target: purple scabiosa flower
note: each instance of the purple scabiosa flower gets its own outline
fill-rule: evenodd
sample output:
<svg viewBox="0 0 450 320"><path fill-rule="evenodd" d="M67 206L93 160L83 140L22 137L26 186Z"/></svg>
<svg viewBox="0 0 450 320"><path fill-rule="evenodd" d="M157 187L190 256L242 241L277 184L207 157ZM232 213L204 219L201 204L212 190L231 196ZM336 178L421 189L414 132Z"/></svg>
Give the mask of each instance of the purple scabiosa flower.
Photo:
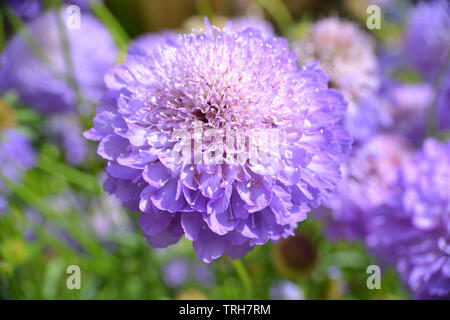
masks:
<svg viewBox="0 0 450 320"><path fill-rule="evenodd" d="M293 44L293 48L298 55L298 63L300 66L305 65L317 60L319 61L319 66L325 70L329 76L331 85L343 91L347 98L353 101L358 97L374 90L378 88L379 82L377 74L378 70L377 61L375 54L375 42L369 35L365 33L353 22L342 20L336 17L330 17L318 21L310 27L306 36Z"/></svg>
<svg viewBox="0 0 450 320"><path fill-rule="evenodd" d="M372 217L371 212L378 207L396 200L399 193L397 185L402 163L411 156L411 148L408 142L404 138L394 135L376 135L359 148L355 148L343 168L343 178L338 187L334 197L329 200L326 205L331 210L326 233L331 239L344 238L352 240L364 240L368 232Z"/></svg>
<svg viewBox="0 0 450 320"><path fill-rule="evenodd" d="M400 182L402 192L399 200L383 207L378 210L367 242L370 248L383 260L395 265L400 275L413 293L415 298L422 299L450 298L450 152L450 143L442 143L432 139L427 139L424 143L423 149L413 158L405 162L401 172L402 178Z"/></svg>
<svg viewBox="0 0 450 320"><path fill-rule="evenodd" d="M441 129L450 129L450 71L449 71L443 81L442 87L441 87L437 102L438 124Z"/></svg>
<svg viewBox="0 0 450 320"><path fill-rule="evenodd" d="M304 38L292 44L294 50L298 55L298 64L301 66L315 61L319 61L319 65L330 76L330 86L342 91L349 104L345 119L345 127L355 140L364 140L375 133L381 125L386 122L386 115L377 102L375 93L379 87L378 66L375 54L375 43L371 37L358 28L355 23L342 20L336 17L329 17L321 20L312 25Z"/></svg>
<svg viewBox="0 0 450 320"><path fill-rule="evenodd" d="M287 280L281 280L274 283L270 290L269 296L271 300L306 300L302 289L298 287L295 283Z"/></svg>
<svg viewBox="0 0 450 320"><path fill-rule="evenodd" d="M427 78L433 78L444 66L449 59L450 49L450 3L446 0L438 0L427 2L423 1L419 2L411 12L409 19L405 36L405 49L411 63Z"/></svg>
<svg viewBox="0 0 450 320"><path fill-rule="evenodd" d="M307 211L317 206L333 191L340 178L339 167L350 147L350 138L339 124L345 112L346 103L340 91L327 88L328 76L314 64L299 69L296 64L295 54L289 51L287 42L281 38L266 38L256 29L237 30L229 23L223 30L210 26L208 21L204 32L184 35L151 45L145 50L136 46L131 47L123 65L115 68L107 78L109 88L97 110L93 128L84 134L88 139L99 141L98 154L109 162L106 169L108 177L104 185L106 191L116 195L128 208L140 212L139 225L151 246L164 247L178 242L182 234L191 241L198 257L207 263L225 254L235 259L241 257L255 246L292 235L297 223L305 219ZM273 145L279 146L279 152L270 151L270 164L259 161L236 161L235 154L246 155L247 145L239 152L234 149L239 139L222 151L218 151L219 160L211 160L204 151L218 146L225 132L247 132L256 129L279 133ZM206 139L196 130L201 126L207 132L216 131L215 140ZM181 142L173 134L180 131L194 133ZM184 148L184 142L194 140L193 162L191 149ZM179 151L182 157L178 162L173 154Z"/></svg>
<svg viewBox="0 0 450 320"><path fill-rule="evenodd" d="M184 258L175 258L170 260L162 266L162 273L164 282L168 287L172 288L176 288L181 286L188 280L189 276L189 261Z"/></svg>
<svg viewBox="0 0 450 320"><path fill-rule="evenodd" d="M7 126L9 126L13 120L7 120L13 118L10 114L12 110L8 111L9 107L4 101L0 100L0 182L0 213L6 211L8 207L8 204L5 196L8 194L8 189L2 180L5 178L15 183L19 182L21 179L23 174L34 166L36 158L35 153L28 138L18 130Z"/></svg>
<svg viewBox="0 0 450 320"><path fill-rule="evenodd" d="M73 77L83 93L83 99L87 102L98 102L104 87L103 76L115 61L117 51L113 41L105 27L90 14L82 14L80 29L64 29L68 37L73 68L73 74L69 74L68 66L66 65L61 37L61 31L58 26L57 14L60 14L64 22L64 9L58 12L51 9L27 24L28 28L39 43L48 61L44 62L42 58L38 58L36 52L31 51L22 33L17 34L7 43L2 56L3 67L0 71L0 89L5 90L16 90L22 100L38 110L49 113L73 111L77 102L76 94L67 81L67 76Z"/></svg>

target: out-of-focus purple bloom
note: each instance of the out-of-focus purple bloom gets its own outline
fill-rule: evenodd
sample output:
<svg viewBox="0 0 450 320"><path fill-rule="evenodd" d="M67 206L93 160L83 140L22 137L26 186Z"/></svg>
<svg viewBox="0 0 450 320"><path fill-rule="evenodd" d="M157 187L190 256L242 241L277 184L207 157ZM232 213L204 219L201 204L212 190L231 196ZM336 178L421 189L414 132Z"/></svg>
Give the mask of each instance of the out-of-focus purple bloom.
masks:
<svg viewBox="0 0 450 320"><path fill-rule="evenodd" d="M376 135L359 148L355 148L352 155L344 166L343 173L343 178L338 187L336 194L327 202L327 206L332 210L330 220L327 226L327 234L331 239L342 238L364 240L372 221L372 210L382 205L395 201L399 196L398 180L402 163L411 156L411 149L409 143L400 136L392 135Z"/></svg>
<svg viewBox="0 0 450 320"><path fill-rule="evenodd" d="M384 86L380 93L380 103L384 105L384 109L389 113L391 123L387 124L385 127L389 132L393 132L408 138L413 143L417 145L422 141L426 133L427 111L433 104L435 100L435 92L431 85L425 83L413 84L402 84L392 82Z"/></svg>
<svg viewBox="0 0 450 320"><path fill-rule="evenodd" d="M43 9L42 0L5 0L7 5L9 5L14 11L22 20L27 21L33 19L39 15ZM75 5L79 6L82 11L89 11L90 7L87 0L66 0L63 2L67 5ZM102 0L96 0L99 2Z"/></svg>
<svg viewBox="0 0 450 320"><path fill-rule="evenodd" d="M427 78L433 78L444 66L449 59L450 49L450 3L446 0L439 0L427 2L421 0L411 12L405 36L405 42L406 52L410 59L412 64Z"/></svg>
<svg viewBox="0 0 450 320"><path fill-rule="evenodd" d="M7 210L7 201L4 197L8 192L8 188L3 184L2 177L3 177L15 183L19 182L22 177L23 173L30 169L34 166L36 158L34 151L28 139L21 133L18 130L10 128L0 128L0 212Z"/></svg>
<svg viewBox="0 0 450 320"><path fill-rule="evenodd" d="M276 282L275 282L271 288L269 293L270 299L275 300L306 300L303 291L294 283L290 281L286 280L281 280Z"/></svg>
<svg viewBox="0 0 450 320"><path fill-rule="evenodd" d="M445 144L429 138L424 144L423 149L413 158L405 162L402 168L402 178L400 184L403 189L398 201L380 208L375 219L367 242L370 248L384 260L395 265L400 275L411 290L417 299L440 298L450 298L450 143Z"/></svg>
<svg viewBox="0 0 450 320"><path fill-rule="evenodd" d="M177 257L170 260L164 264L162 268L163 278L164 281L167 286L173 288L177 288L182 286L189 281L193 281L197 283L206 287L212 286L216 281L215 276L209 266L203 263L199 262L194 262L184 257Z"/></svg>
<svg viewBox="0 0 450 320"><path fill-rule="evenodd" d="M386 121L386 113L380 107L375 94L379 87L378 66L375 54L375 42L369 35L360 30L356 24L348 21L341 20L336 17L331 17L320 20L311 26L306 36L292 45L298 56L298 64L303 65L319 60L319 66L324 69L330 78L330 86L341 90L348 101L349 105L344 122L346 128L354 139L363 141L375 133Z"/></svg>
<svg viewBox="0 0 450 320"><path fill-rule="evenodd" d="M65 152L66 161L70 164L77 165L81 164L85 159L87 152L87 144L82 135L82 130L75 114L59 114L55 115L51 115L49 119L46 120L46 129L51 140L54 140L57 144L62 146Z"/></svg>
<svg viewBox="0 0 450 320"><path fill-rule="evenodd" d="M365 96L360 96L357 101L350 101L344 122L346 129L354 139L356 143L362 144L381 131L391 126L392 124L392 118L386 105L384 102L384 97L379 97L378 92L374 92Z"/></svg>
<svg viewBox="0 0 450 320"><path fill-rule="evenodd" d="M211 269L209 265L207 265L202 262L195 262L192 267L192 271L191 271L193 279L198 283L206 287L210 287L214 285L216 282L216 278L214 273Z"/></svg>
<svg viewBox="0 0 450 320"><path fill-rule="evenodd" d="M290 52L286 41L280 37L267 39L256 29L239 31L229 24L222 30L206 24L204 33L183 35L157 44L144 50L135 46L130 49L124 65L114 69L107 82L109 88L97 110L93 128L84 134L88 139L99 141L98 155L109 161L106 171L109 176L104 185L105 190L117 196L127 207L140 212L139 224L149 243L154 247L164 247L176 243L182 235L191 240L198 257L208 263L226 253L235 259L241 257L255 246L292 235L297 223L305 219L307 211L317 206L333 191L340 178L339 166L350 148L350 138L339 124L345 112L346 103L340 91L328 89L328 77L315 64L298 69L294 53ZM199 123L206 129L226 130L277 129L279 133L279 157L271 156L273 161L268 165L246 162L242 164L190 163L188 150L184 161L176 162L173 153L182 143L171 138L175 130L193 131ZM211 144L204 142L204 148Z"/></svg>
<svg viewBox="0 0 450 320"><path fill-rule="evenodd" d="M70 73L64 55L63 45L61 39L61 31L58 26L57 17L57 11L49 10L27 24L29 29L40 45L49 63L42 62L42 58L38 58L36 52L31 51L28 44L24 39L25 35L21 32L17 34L7 43L2 56L3 67L0 71L0 88L4 90L16 90L23 101L41 111L48 113L73 111L77 103L76 93L67 81L67 76L72 77L77 83L82 93L83 99L88 102L94 102L98 101L104 89L103 76L115 61L117 52L113 41L105 27L90 14L82 14L80 29L73 29L65 28L69 41L71 58L73 63L73 73ZM64 24L64 8L59 13Z"/></svg>
<svg viewBox="0 0 450 320"><path fill-rule="evenodd" d="M443 81L442 87L440 91L437 103L438 121L439 127L442 129L450 129L450 69Z"/></svg>
<svg viewBox="0 0 450 320"><path fill-rule="evenodd" d="M298 64L302 66L317 60L319 61L319 66L325 70L330 78L331 85L341 90L346 94L348 99L355 101L358 97L367 95L377 89L379 85L377 60L375 54L375 42L369 35L365 33L353 22L342 20L336 17L331 17L320 20L311 26L306 36L297 42L293 44L294 49L298 56Z"/></svg>
<svg viewBox="0 0 450 320"><path fill-rule="evenodd" d="M119 200L111 196L104 195L95 200L95 201L92 205L92 213L89 218L90 223L96 233L100 238L105 239L112 234L119 234L131 229L131 224L126 213L121 206Z"/></svg>
<svg viewBox="0 0 450 320"><path fill-rule="evenodd" d="M171 288L176 288L181 286L188 280L189 276L189 261L184 258L176 258L169 261L163 265L162 270L163 275L163 279L166 285Z"/></svg>
<svg viewBox="0 0 450 320"><path fill-rule="evenodd" d="M36 17L41 11L42 9L42 4L40 0L6 0L6 5L10 6L19 17L24 20L29 20Z"/></svg>
<svg viewBox="0 0 450 320"><path fill-rule="evenodd" d="M0 194L0 214L4 212L8 209L8 203L6 199Z"/></svg>

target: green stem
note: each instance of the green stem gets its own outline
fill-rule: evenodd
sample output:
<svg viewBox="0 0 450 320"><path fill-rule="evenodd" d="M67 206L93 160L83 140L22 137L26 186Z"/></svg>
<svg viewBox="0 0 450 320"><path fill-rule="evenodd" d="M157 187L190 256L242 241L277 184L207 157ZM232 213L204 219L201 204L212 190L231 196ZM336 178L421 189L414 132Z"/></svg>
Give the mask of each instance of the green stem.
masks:
<svg viewBox="0 0 450 320"><path fill-rule="evenodd" d="M240 259L236 259L238 260L232 260L232 263L243 285L244 291L244 296L247 300L252 298L252 283L251 279L242 262Z"/></svg>
<svg viewBox="0 0 450 320"><path fill-rule="evenodd" d="M77 102L78 109L83 102L83 99L78 83L75 78L75 71L73 62L73 58L71 52L71 46L67 32L61 16L58 11L55 10L55 14L59 31L60 41L62 46L62 50L64 59L64 63L66 68L65 72L66 76L66 80L69 85L72 89L75 94Z"/></svg>
<svg viewBox="0 0 450 320"><path fill-rule="evenodd" d="M120 23L118 22L114 16L105 5L101 1L93 0L88 0L89 5L92 11L105 25L108 29L115 40L116 43L121 52L122 53L126 52L130 39L126 32L122 27Z"/></svg>
<svg viewBox="0 0 450 320"><path fill-rule="evenodd" d="M294 22L289 10L281 0L254 0L258 3L268 12L271 14L277 23L283 35L285 35L290 27L292 26Z"/></svg>

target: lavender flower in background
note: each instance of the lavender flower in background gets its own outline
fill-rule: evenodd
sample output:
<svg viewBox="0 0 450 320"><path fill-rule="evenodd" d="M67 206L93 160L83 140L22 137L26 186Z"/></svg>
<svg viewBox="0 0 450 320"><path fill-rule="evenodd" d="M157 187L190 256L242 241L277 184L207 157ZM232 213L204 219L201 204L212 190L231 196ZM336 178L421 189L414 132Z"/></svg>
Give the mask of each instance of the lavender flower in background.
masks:
<svg viewBox="0 0 450 320"><path fill-rule="evenodd" d="M183 258L176 258L169 261L163 265L162 269L163 279L166 285L171 288L176 288L181 286L188 280L189 274L189 263L187 259Z"/></svg>
<svg viewBox="0 0 450 320"><path fill-rule="evenodd" d="M326 204L331 210L327 226L326 235L332 239L343 238L351 240L364 240L370 229L373 217L371 212L378 207L395 201L399 195L398 180L402 163L411 156L412 151L409 142L400 136L392 135L377 135L360 147L355 149L343 169L343 179L338 186L336 194Z"/></svg>
<svg viewBox="0 0 450 320"><path fill-rule="evenodd" d="M446 0L437 0L428 2L422 1L417 4L410 14L405 36L405 50L412 64L428 79L433 79L448 61L450 52L450 3Z"/></svg>
<svg viewBox="0 0 450 320"><path fill-rule="evenodd" d="M401 277L413 293L416 299L450 299L450 153L450 143L445 144L432 139L426 139L423 148L413 159L406 161L402 168L402 178L400 184L402 188L402 195L397 202L379 208L367 242L369 246L382 260L395 265Z"/></svg>
<svg viewBox="0 0 450 320"><path fill-rule="evenodd" d="M403 84L392 81L384 85L380 92L380 103L384 105L384 108L388 113L392 122L385 125L385 130L405 137L415 145L419 145L426 135L427 113L430 107L432 107L435 100L435 92L431 85L426 83L408 84Z"/></svg>
<svg viewBox="0 0 450 320"><path fill-rule="evenodd" d="M43 8L42 4L42 0L5 0L6 4L11 7L18 16L24 21L28 21L35 18L42 12ZM79 6L82 11L88 11L90 8L87 0L66 0L63 2L67 5L75 5ZM99 2L102 0L96 0Z"/></svg>
<svg viewBox="0 0 450 320"><path fill-rule="evenodd" d="M14 125L15 119L13 109L4 101L0 99L0 213L5 212L8 208L8 203L5 196L10 192L4 183L2 178L5 178L15 183L19 182L25 172L34 166L36 159L35 153L30 142L27 137L18 130L10 127Z"/></svg>
<svg viewBox="0 0 450 320"><path fill-rule="evenodd" d="M36 17L41 11L42 10L42 6L41 1L37 0L5 0L6 4L11 7L14 11L21 19L26 20L26 21Z"/></svg>
<svg viewBox="0 0 450 320"><path fill-rule="evenodd" d="M171 288L177 288L181 287L187 283L187 282L192 281L205 287L209 287L213 285L216 281L215 276L210 267L210 266L200 262L196 262L192 261L187 258L183 257L177 257L168 261L163 265L162 269L163 279L166 285Z"/></svg>
<svg viewBox="0 0 450 320"><path fill-rule="evenodd" d="M339 166L350 148L351 140L339 124L345 112L346 102L339 91L327 88L328 78L315 64L298 69L294 54L289 51L287 42L281 38L265 39L257 29L238 31L229 24L222 30L212 27L206 22L205 33L185 35L156 44L146 50L131 48L123 66L117 67L107 79L109 88L97 110L93 128L84 134L88 139L100 141L98 154L109 162L106 170L108 177L104 185L106 191L117 196L129 209L142 212L138 222L149 243L154 247L164 247L176 243L182 235L191 240L198 257L207 263L227 253L234 259L241 257L255 246L292 235L297 223L305 219L307 211L317 206L333 191L340 178ZM192 131L199 122L207 129L227 130L271 129L276 128L280 131L280 156L269 165L245 163L241 165L235 164L175 163L172 150L178 150L180 143L171 139L174 130Z"/></svg>
<svg viewBox="0 0 450 320"><path fill-rule="evenodd" d="M319 66L325 70L330 78L330 86L341 90L349 103L348 111L345 118L345 126L355 140L365 140L376 132L387 120L385 111L380 109L375 93L379 87L378 67L375 52L375 43L371 37L358 28L355 23L342 20L336 17L330 17L318 21L311 26L306 36L292 45L298 56L298 63L301 67L314 61L319 61Z"/></svg>
<svg viewBox="0 0 450 320"><path fill-rule="evenodd" d="M195 281L205 287L210 287L216 284L216 278L214 272L212 271L210 266L202 262L194 262L192 268L192 276Z"/></svg>
<svg viewBox="0 0 450 320"><path fill-rule="evenodd" d="M119 235L132 230L131 222L126 213L122 208L119 201L114 197L106 195L102 195L99 197L95 198L90 207L91 209L91 215L89 215L88 222L94 230L95 234L102 239L107 239L112 235Z"/></svg>
<svg viewBox="0 0 450 320"><path fill-rule="evenodd" d="M440 129L450 129L450 68L443 80L442 87L439 94L437 102L437 108L438 124Z"/></svg>
<svg viewBox="0 0 450 320"><path fill-rule="evenodd" d="M27 26L42 48L43 52L48 57L48 63L43 62L30 48L25 35L21 33L17 34L7 43L2 55L2 68L0 72L0 89L5 90L16 90L23 101L42 112L49 113L74 111L77 104L77 94L67 81L67 76L73 77L83 94L83 99L88 103L98 101L104 88L103 76L116 60L117 52L114 43L106 28L90 14L82 14L81 29L65 29L69 41L71 58L73 63L73 74L69 74L69 70L65 60L60 30L58 26L56 11L47 11L33 21L29 22ZM64 20L64 9L61 9L60 14Z"/></svg>
<svg viewBox="0 0 450 320"><path fill-rule="evenodd" d="M63 114L50 115L48 119L45 122L44 129L50 140L61 146L64 150L66 161L72 165L80 165L85 160L87 152L87 144L82 135L82 130L75 114L67 113Z"/></svg>
<svg viewBox="0 0 450 320"><path fill-rule="evenodd" d="M274 283L271 288L269 293L270 299L275 300L306 300L302 289L298 287L295 283L287 280L281 280Z"/></svg>
<svg viewBox="0 0 450 320"><path fill-rule="evenodd" d="M365 33L353 22L342 20L336 17L330 17L318 21L311 26L306 36L297 42L293 43L293 47L298 56L298 64L302 66L318 60L319 66L325 70L330 78L331 85L343 91L350 100L355 101L358 97L363 96L374 91L379 85L377 60L375 54L375 42L369 35Z"/></svg>

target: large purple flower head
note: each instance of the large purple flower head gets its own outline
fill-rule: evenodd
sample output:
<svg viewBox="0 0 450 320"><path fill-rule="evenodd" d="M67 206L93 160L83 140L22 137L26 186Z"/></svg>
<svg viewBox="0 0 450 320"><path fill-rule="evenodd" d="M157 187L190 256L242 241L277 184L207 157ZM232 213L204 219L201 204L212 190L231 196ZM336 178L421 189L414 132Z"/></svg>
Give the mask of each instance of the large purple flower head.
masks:
<svg viewBox="0 0 450 320"><path fill-rule="evenodd" d="M339 166L350 147L350 139L339 124L345 112L346 102L338 91L327 88L328 78L315 64L298 69L295 54L290 52L286 41L281 38L266 38L256 29L237 30L229 23L223 30L206 24L206 30L198 34L193 33L157 42L145 50L135 46L130 49L123 65L118 67L107 77L109 89L98 108L93 128L85 134L88 139L99 141L98 154L108 161L106 171L109 177L104 186L107 191L116 195L129 208L141 212L139 224L149 243L154 247L164 247L176 243L182 235L191 240L198 257L207 263L225 254L238 259L255 246L291 235L298 222L304 220L308 211L322 202L334 189L340 178ZM258 144L258 152L254 152L254 144Z"/></svg>
<svg viewBox="0 0 450 320"><path fill-rule="evenodd" d="M0 72L0 88L4 90L16 90L22 100L38 110L48 113L73 111L77 102L76 93L67 81L67 76L73 77L83 93L83 97L87 102L98 101L104 89L103 76L115 61L117 51L113 41L105 27L90 14L81 14L80 29L65 27L64 7L60 12L50 10L30 22L27 26L39 44L46 58L40 57L37 53L38 49L30 50L30 46L23 31L18 33L7 43L2 56L2 68ZM62 31L59 27L56 14L60 15L68 37L73 68L72 74L65 59L62 38Z"/></svg>
<svg viewBox="0 0 450 320"><path fill-rule="evenodd" d="M449 70L443 81L442 87L441 87L437 102L438 115L438 124L441 129L450 129L450 70Z"/></svg>
<svg viewBox="0 0 450 320"><path fill-rule="evenodd" d="M398 202L383 207L379 210L368 239L368 243L372 250L379 255L382 259L395 265L399 273L413 293L415 298L421 299L432 298L450 298L450 143L445 144L428 138L424 143L423 150L403 165L401 178L402 195Z"/></svg>
<svg viewBox="0 0 450 320"><path fill-rule="evenodd" d="M411 156L411 148L408 142L399 135L376 135L359 148L353 150L353 153L343 168L343 178L338 187L335 195L327 202L327 206L332 210L327 227L327 234L331 239L342 238L364 240L372 222L372 211L378 207L396 200L399 194L398 183L400 172L400 168L404 161Z"/></svg>
<svg viewBox="0 0 450 320"><path fill-rule="evenodd" d="M450 3L446 0L438 0L427 2L423 1L418 3L416 7L412 10L409 20L405 37L405 44L406 50L411 62L425 77L430 78L436 76L449 58L450 50Z"/></svg>

